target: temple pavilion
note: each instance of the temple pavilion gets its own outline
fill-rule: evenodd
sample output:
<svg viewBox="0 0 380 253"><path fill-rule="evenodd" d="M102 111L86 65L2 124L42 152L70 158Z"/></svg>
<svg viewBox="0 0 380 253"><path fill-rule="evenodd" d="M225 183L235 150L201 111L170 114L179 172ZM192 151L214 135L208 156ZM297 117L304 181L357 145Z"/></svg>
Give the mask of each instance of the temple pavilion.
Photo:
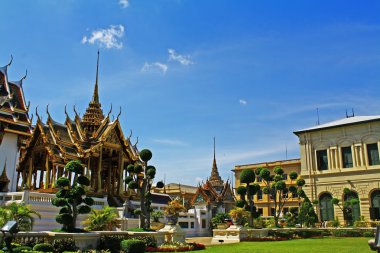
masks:
<svg viewBox="0 0 380 253"><path fill-rule="evenodd" d="M213 218L217 213L227 213L234 207L235 203L235 197L231 186L228 180L225 183L220 177L216 161L215 152L215 137L214 139L214 154L213 163L211 171L211 175L206 181L199 185L197 190L192 200L192 205L196 208L206 207L206 208L210 213Z"/></svg>
<svg viewBox="0 0 380 253"><path fill-rule="evenodd" d="M13 60L13 56L8 64L0 68L0 192L15 191L16 189L16 175L15 171L16 163L19 157L20 152L24 151L26 140L31 136L32 132L31 121L28 114L29 109L29 105L26 103L23 90L23 82L27 75L26 75L17 81L11 81L9 78L8 72Z"/></svg>
<svg viewBox="0 0 380 253"><path fill-rule="evenodd" d="M67 162L74 159L80 160L85 166L84 171L85 175L89 177L91 182L89 192L94 196L108 196L108 200L111 205L121 206L126 197L126 186L124 182L126 165L138 161L138 151L136 145L131 143L130 138L132 134L126 138L123 133L119 120L120 112L114 121L109 118L112 108L108 114L104 114L100 103L98 89L99 51L98 54L95 83L92 98L82 118L77 112L74 105L75 118L71 119L65 108L66 119L64 123L57 122L51 116L47 106L46 111L48 116L46 122L42 122L41 118L36 108L37 121L31 137L26 146L25 152L21 156L19 165L17 169L17 185L27 188L32 191L55 193L55 181L62 176L66 176L71 180L73 175L63 167Z"/></svg>

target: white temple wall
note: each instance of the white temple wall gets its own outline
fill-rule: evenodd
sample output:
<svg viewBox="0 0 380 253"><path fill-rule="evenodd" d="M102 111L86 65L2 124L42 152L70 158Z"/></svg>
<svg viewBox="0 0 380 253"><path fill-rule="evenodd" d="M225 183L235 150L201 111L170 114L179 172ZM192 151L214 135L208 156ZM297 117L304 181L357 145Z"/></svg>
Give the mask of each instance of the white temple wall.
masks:
<svg viewBox="0 0 380 253"><path fill-rule="evenodd" d="M0 175L4 169L4 165L6 161L6 171L8 178L10 181L8 185L8 191L12 192L17 190L16 189L17 179L16 167L19 155L19 153L17 145L18 136L15 134L9 133L5 133L2 142L0 146Z"/></svg>

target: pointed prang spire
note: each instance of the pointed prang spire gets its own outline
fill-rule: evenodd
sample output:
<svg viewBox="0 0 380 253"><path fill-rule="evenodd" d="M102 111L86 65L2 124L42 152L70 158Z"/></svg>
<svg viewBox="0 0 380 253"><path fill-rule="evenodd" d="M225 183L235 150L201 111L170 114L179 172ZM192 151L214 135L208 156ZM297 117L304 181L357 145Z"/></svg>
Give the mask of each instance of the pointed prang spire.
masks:
<svg viewBox="0 0 380 253"><path fill-rule="evenodd" d="M98 50L97 62L96 73L96 77L94 91L92 101L96 103L99 103L98 86L98 77L99 61L99 48Z"/></svg>
<svg viewBox="0 0 380 253"><path fill-rule="evenodd" d="M215 142L215 136L214 138L214 156L212 170L211 172L211 176L208 181L210 181L211 185L215 187L222 186L223 184L223 182L219 174L216 162Z"/></svg>

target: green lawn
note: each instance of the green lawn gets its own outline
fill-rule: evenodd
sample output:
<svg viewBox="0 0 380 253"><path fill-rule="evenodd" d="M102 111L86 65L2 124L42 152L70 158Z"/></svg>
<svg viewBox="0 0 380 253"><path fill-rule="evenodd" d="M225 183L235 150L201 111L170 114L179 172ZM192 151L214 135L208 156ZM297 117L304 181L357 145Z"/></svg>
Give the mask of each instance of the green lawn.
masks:
<svg viewBox="0 0 380 253"><path fill-rule="evenodd" d="M244 242L236 244L228 244L212 246L208 246L206 250L201 252L212 252L235 253L233 252L242 253L247 252L270 253L340 253L367 253L372 252L367 243L370 238L325 238L323 239L303 239L274 242Z"/></svg>

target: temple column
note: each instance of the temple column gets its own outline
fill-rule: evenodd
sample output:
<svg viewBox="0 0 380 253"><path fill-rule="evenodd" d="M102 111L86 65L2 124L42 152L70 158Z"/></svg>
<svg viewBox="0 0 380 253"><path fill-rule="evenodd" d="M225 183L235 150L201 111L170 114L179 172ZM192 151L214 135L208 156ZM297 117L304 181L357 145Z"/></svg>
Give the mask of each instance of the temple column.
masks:
<svg viewBox="0 0 380 253"><path fill-rule="evenodd" d="M123 158L122 154L123 150L119 151L119 159L118 164L119 178L118 183L117 194L120 195L123 191Z"/></svg>
<svg viewBox="0 0 380 253"><path fill-rule="evenodd" d="M19 170L17 173L16 187L16 192L18 187L20 179L20 174L21 174Z"/></svg>
<svg viewBox="0 0 380 253"><path fill-rule="evenodd" d="M85 174L88 179L89 177L90 182L91 181L90 172L90 167L91 163L90 162L91 158L90 157L88 158L87 167L86 174Z"/></svg>
<svg viewBox="0 0 380 253"><path fill-rule="evenodd" d="M100 148L99 157L98 163L97 174L97 192L100 192L101 188L101 177L102 161L102 147Z"/></svg>
<svg viewBox="0 0 380 253"><path fill-rule="evenodd" d="M29 159L29 169L28 173L27 186L30 190L31 186L32 177L33 165L33 155L31 155L31 157Z"/></svg>
<svg viewBox="0 0 380 253"><path fill-rule="evenodd" d="M108 175L107 185L108 195L112 195L113 191L112 182L112 173L113 175L112 170L113 170L112 165L112 155L110 155L110 158L107 160L109 160ZM112 152L110 153L112 154Z"/></svg>
<svg viewBox="0 0 380 253"><path fill-rule="evenodd" d="M44 182L43 179L44 173L42 172L44 172L41 168L40 172L39 183L38 188L41 189L43 185L44 187L46 183L46 180L45 183L42 182ZM34 185L35 183L35 188L37 188L36 180L35 178L35 182ZM36 174L35 173L36 177L38 173L37 172L39 170L36 170Z"/></svg>
<svg viewBox="0 0 380 253"><path fill-rule="evenodd" d="M45 162L45 169L46 173L45 178L44 189L48 189L49 188L50 180L50 174L49 161L48 156L46 153Z"/></svg>
<svg viewBox="0 0 380 253"><path fill-rule="evenodd" d="M52 164L53 168L52 170L51 181L51 188L53 188L56 180L57 169L57 165Z"/></svg>

